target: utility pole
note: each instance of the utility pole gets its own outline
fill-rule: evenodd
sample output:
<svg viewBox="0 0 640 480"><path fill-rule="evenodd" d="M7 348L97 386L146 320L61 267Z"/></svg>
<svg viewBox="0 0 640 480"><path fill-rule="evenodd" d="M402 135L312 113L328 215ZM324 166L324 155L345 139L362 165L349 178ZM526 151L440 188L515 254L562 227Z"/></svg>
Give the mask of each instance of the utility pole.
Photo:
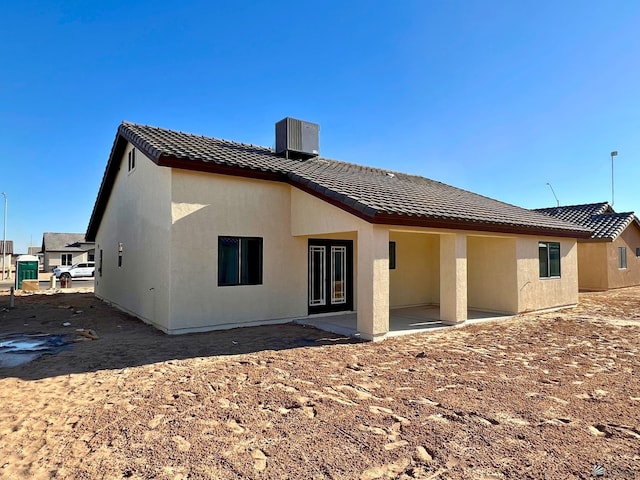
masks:
<svg viewBox="0 0 640 480"><path fill-rule="evenodd" d="M612 199L611 206L613 209L614 203L614 157L618 155L618 151L612 151L610 155L611 155L611 181Z"/></svg>
<svg viewBox="0 0 640 480"><path fill-rule="evenodd" d="M7 211L7 196L5 192L1 192L4 198L4 223L3 240L2 273L2 279L5 279L5 272L6 252L7 249L6 244L6 233ZM9 278L7 274L6 278Z"/></svg>

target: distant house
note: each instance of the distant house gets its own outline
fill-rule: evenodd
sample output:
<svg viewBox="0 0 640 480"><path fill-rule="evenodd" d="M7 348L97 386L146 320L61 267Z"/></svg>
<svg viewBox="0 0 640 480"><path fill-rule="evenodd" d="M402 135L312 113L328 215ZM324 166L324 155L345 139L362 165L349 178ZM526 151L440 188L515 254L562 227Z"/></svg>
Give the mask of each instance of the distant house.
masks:
<svg viewBox="0 0 640 480"><path fill-rule="evenodd" d="M451 324L465 322L470 308L493 312L512 313L575 305L578 299L577 238L591 236L588 229L453 187L426 178L319 157L316 125L289 119L276 125L276 150L125 122L119 125L87 231L87 240L96 241L95 295L171 334L279 322L326 313L356 312L359 336L372 340L384 338L390 330L390 309L418 305L439 305L441 321Z"/></svg>
<svg viewBox="0 0 640 480"><path fill-rule="evenodd" d="M14 253L14 245L12 240L7 240L6 243L0 238L0 270L4 269L0 275L0 279L7 278L7 273L11 271L12 261Z"/></svg>
<svg viewBox="0 0 640 480"><path fill-rule="evenodd" d="M39 269L40 271L44 271L44 263L43 258L42 247L40 246L30 246L29 245L27 254L29 255L36 256L38 259L39 265Z"/></svg>
<svg viewBox="0 0 640 480"><path fill-rule="evenodd" d="M556 218L575 223L593 231L590 238L578 239L578 266L579 288L583 290L604 290L615 288L640 285L640 222L633 212L616 213L607 202L537 209L537 211Z"/></svg>
<svg viewBox="0 0 640 480"><path fill-rule="evenodd" d="M48 232L43 234L42 248L41 251L44 271L51 271L57 266L69 266L79 262L94 261L94 254L95 248L93 242L86 242L84 233L56 233Z"/></svg>

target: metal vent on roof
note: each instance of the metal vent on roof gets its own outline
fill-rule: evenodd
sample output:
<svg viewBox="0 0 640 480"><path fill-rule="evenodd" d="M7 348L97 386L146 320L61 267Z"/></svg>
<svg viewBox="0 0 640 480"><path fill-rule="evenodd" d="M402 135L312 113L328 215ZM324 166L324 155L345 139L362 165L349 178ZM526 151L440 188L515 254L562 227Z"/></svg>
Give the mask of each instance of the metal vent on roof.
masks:
<svg viewBox="0 0 640 480"><path fill-rule="evenodd" d="M314 123L304 121L287 117L275 124L276 136L276 153L279 155L283 154L287 158L298 158L305 159L315 157L319 155L319 125Z"/></svg>

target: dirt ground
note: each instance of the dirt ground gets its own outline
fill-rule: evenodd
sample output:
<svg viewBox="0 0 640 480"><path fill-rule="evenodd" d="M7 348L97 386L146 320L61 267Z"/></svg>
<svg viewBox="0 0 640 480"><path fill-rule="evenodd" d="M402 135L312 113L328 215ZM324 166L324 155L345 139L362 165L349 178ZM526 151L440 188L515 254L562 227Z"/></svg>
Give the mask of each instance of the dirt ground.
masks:
<svg viewBox="0 0 640 480"><path fill-rule="evenodd" d="M391 339L376 343L360 343L302 326L282 325L169 337L95 299L91 293L40 294L17 297L15 309L7 309L8 295L0 296L0 332L39 332L75 335L75 328L93 329L100 339L77 341L69 349L17 367L0 369L0 479L365 479L388 478L411 479L566 479L575 478L640 479L640 287L582 295L579 308Z"/></svg>

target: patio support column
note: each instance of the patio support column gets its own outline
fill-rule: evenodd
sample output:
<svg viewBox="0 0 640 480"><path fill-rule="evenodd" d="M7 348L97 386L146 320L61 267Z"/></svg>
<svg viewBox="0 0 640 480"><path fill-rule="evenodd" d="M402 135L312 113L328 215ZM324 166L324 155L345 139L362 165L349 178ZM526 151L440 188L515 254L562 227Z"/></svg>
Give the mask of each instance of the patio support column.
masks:
<svg viewBox="0 0 640 480"><path fill-rule="evenodd" d="M464 322L467 318L467 236L463 234L442 234L440 238L440 319L447 324L455 324Z"/></svg>
<svg viewBox="0 0 640 480"><path fill-rule="evenodd" d="M375 341L383 339L389 330L389 234L387 229L370 225L358 231L357 256L357 329L362 339Z"/></svg>

